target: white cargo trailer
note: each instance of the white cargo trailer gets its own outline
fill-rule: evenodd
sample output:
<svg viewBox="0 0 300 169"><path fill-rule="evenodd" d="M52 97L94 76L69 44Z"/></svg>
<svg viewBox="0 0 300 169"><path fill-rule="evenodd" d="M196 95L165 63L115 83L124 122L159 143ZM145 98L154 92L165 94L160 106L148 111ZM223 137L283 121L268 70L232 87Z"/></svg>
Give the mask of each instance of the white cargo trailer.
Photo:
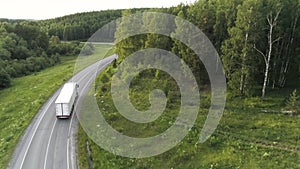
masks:
<svg viewBox="0 0 300 169"><path fill-rule="evenodd" d="M75 105L78 95L78 89L79 85L77 83L73 82L69 82L65 84L61 90L60 93L55 102L56 112L56 117L59 118L69 118L71 115Z"/></svg>

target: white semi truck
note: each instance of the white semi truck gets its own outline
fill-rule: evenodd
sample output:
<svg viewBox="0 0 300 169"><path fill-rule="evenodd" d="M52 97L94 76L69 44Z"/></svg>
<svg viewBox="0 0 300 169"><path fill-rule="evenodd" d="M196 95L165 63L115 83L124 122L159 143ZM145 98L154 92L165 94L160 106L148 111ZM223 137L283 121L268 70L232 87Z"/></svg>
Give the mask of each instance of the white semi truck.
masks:
<svg viewBox="0 0 300 169"><path fill-rule="evenodd" d="M69 82L65 84L61 90L60 93L55 102L56 116L58 118L69 118L71 115L73 111L78 95L78 89L79 85L77 83L73 82Z"/></svg>

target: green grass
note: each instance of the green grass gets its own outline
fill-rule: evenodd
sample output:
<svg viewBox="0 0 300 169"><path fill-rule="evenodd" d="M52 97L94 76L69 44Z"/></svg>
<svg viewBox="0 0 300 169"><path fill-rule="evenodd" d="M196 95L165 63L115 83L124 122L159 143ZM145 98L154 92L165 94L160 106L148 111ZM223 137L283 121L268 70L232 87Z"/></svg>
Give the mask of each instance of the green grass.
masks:
<svg viewBox="0 0 300 169"><path fill-rule="evenodd" d="M108 44L96 44L94 45L95 49L95 52L93 54L88 56L80 55L77 60L77 64L75 66L74 72L76 73L95 62L100 60L101 58L112 55L114 52L114 48L112 48L112 45Z"/></svg>
<svg viewBox="0 0 300 169"><path fill-rule="evenodd" d="M0 91L0 163L0 168L6 168L11 157L15 147L27 126L30 124L31 120L35 115L48 98L67 80L73 75L74 67L76 60L77 56L75 57L62 57L62 61L61 64L52 67L28 76L23 77L19 78L13 79L13 83L12 87ZM103 56L111 47L111 45L96 45L96 49L94 55L89 57L93 57L98 55ZM113 53L111 50L109 54Z"/></svg>
<svg viewBox="0 0 300 169"><path fill-rule="evenodd" d="M291 116L283 115L281 112L285 105L286 100L292 90L300 86L292 86L288 88L268 92L268 97L262 102L259 97L244 98L240 97L232 98L228 99L223 116L217 129L212 136L204 144L197 144L198 138L204 122L208 113L209 98L205 92L202 96L201 108L197 119L196 124L182 142L172 149L158 156L142 159L133 159L117 156L104 150L87 137L83 129L79 129L79 159L81 159L80 168L88 168L87 158L86 141L90 143L94 168L117 168L175 168L206 168L244 168L248 169L265 168L293 169L300 168L300 116ZM165 90L167 85L173 92L169 92L168 99L168 105L163 115L154 122L147 124L137 124L130 121L121 116L114 106L110 93L110 82L106 77L110 77L113 69L109 68L106 72L101 74L98 78L96 87L98 105L107 122L115 129L124 134L134 137L147 137L155 135L167 129L174 120L178 112L178 94L176 94L176 85L171 81L162 80L162 83L148 76L140 76L140 79L133 80L130 90L130 97L133 105L140 110L147 110L149 107L148 95L150 90L157 87Z"/></svg>
<svg viewBox="0 0 300 169"><path fill-rule="evenodd" d="M0 135L0 168L6 168L9 161L16 145L25 128L30 124L31 120L43 104L51 95L57 88L72 76L75 60L76 57L66 57L62 59L62 63L53 67L49 68L37 73L24 77L13 79L13 86L4 90L0 90L0 122L1 120L0 127L1 128Z"/></svg>

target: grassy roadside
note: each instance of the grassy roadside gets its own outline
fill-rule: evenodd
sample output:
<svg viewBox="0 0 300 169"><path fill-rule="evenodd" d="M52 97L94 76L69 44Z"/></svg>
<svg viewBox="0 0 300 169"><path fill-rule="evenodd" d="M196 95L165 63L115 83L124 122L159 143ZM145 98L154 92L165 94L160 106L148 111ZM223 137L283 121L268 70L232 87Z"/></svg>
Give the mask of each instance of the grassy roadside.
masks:
<svg viewBox="0 0 300 169"><path fill-rule="evenodd" d="M24 131L40 108L44 103L53 93L56 90L67 80L72 77L77 56L72 57L61 57L61 64L52 67L28 76L23 77L19 78L13 79L13 86L9 88L0 91L0 163L0 168L6 168L9 161L11 157L15 147ZM104 55L111 47L111 45L95 45L95 53L88 57L94 57L98 55ZM111 50L108 54L112 54Z"/></svg>
<svg viewBox="0 0 300 169"><path fill-rule="evenodd" d="M15 146L18 142L25 128L30 124L31 120L38 111L43 104L60 85L61 85L72 76L73 72L74 64L77 57L62 57L62 63L60 64L29 76L13 79L13 86L4 90L0 90L0 129L1 127L0 136L0 168L6 168L14 150Z"/></svg>
<svg viewBox="0 0 300 169"><path fill-rule="evenodd" d="M280 111L284 106L286 99L294 88L299 89L300 86L293 86L293 87L268 93L268 97L262 103L258 97L244 98L228 98L224 114L216 131L204 144L196 144L204 121L207 115L209 102L209 97L204 95L201 102L202 106L195 126L180 144L167 152L157 156L143 159L133 159L117 156L102 149L86 136L82 129L79 130L79 158L81 159L80 168L88 168L86 141L89 142L92 155L93 164L93 168L135 168L220 168L244 168L248 169L265 168L300 168L300 164L298 162L300 158L300 116L291 116L283 115ZM106 73L101 73L97 80L98 85L97 92L98 105L107 122L115 129L124 134L130 136L147 137L155 135L167 129L172 121L176 114L178 100L169 98L170 104L166 111L167 116L157 119L155 123L151 123L146 125L132 124L118 113L111 98L110 90L110 83L107 77L110 77L111 70L107 70ZM155 84L157 81L150 78L141 76L142 78L131 83L130 96L132 103L137 109L146 110L149 108L148 94L152 87L158 87ZM169 95L176 96L176 93L170 94ZM167 82L163 82L168 86Z"/></svg>

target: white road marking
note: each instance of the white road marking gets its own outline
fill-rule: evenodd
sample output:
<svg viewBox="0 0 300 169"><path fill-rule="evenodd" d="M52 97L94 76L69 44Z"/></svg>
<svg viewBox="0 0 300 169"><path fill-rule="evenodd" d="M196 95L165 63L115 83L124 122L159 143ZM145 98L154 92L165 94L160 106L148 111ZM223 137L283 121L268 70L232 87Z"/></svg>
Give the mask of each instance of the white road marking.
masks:
<svg viewBox="0 0 300 169"><path fill-rule="evenodd" d="M57 97L58 93L55 93L52 97L50 101L47 105L42 113L42 115L39 120L37 124L35 130L34 128L34 132L32 136L33 137L31 137L23 157L20 167L20 169L23 168L24 162L27 155L30 147L32 143L34 137L36 133L38 128L39 128L41 122L50 106L56 97ZM81 81L85 76L84 76L79 80ZM54 129L55 124L53 127ZM47 157L48 152L46 155ZM50 137L52 136L51 134ZM85 75L87 75L86 73Z"/></svg>
<svg viewBox="0 0 300 169"><path fill-rule="evenodd" d="M23 168L23 165L29 149L33 140L34 137L41 122L44 117L46 112L45 110L48 110L48 109L52 103L53 101L56 97L57 93L55 93L52 97L49 103L47 104L46 108L43 112L41 117L38 122L33 134L31 138L30 139L29 143L27 147L23 158L20 166L20 169Z"/></svg>
<svg viewBox="0 0 300 169"><path fill-rule="evenodd" d="M44 169L46 169L47 161L48 153L49 149L52 136L54 130L57 120L56 118L55 121L51 131L47 146L46 151L46 153L44 163Z"/></svg>
<svg viewBox="0 0 300 169"><path fill-rule="evenodd" d="M71 130L72 126L73 118L75 115L75 113L74 113L71 118L71 121L69 125L68 139L67 144L67 169L70 169L69 161L71 160L71 165L73 166L74 161L72 160L74 159L69 156L70 141L71 135ZM81 96L84 90L89 84L89 82L94 78L92 77L91 77L86 84L85 84L80 93ZM112 62L114 60L111 60L111 61L103 65L100 69L104 68ZM79 80L77 81L79 82L84 78L90 73L90 71L87 73L86 72L85 76L81 76L83 77ZM97 66L98 68L102 61L102 60L100 60ZM97 69L96 73L96 75L98 71ZM76 106L77 108L77 103ZM74 77L73 79L75 79ZM76 110L75 108L74 110Z"/></svg>
<svg viewBox="0 0 300 169"><path fill-rule="evenodd" d="M76 112L72 114L71 121L69 125L68 137L67 144L67 169L70 169L69 161L71 160L71 163L73 167L73 161L72 159L69 155L70 142L71 134L72 125L73 119L74 117ZM85 89L89 83L93 78L91 78L87 81L89 82L85 84L83 88L80 93L81 96L84 90L83 89ZM79 80L77 81L79 82L85 78L90 72L89 72L84 75L86 76L84 76ZM75 108L77 107L77 103L74 109L75 110L76 110ZM78 101L77 99L76 103Z"/></svg>
<svg viewBox="0 0 300 169"><path fill-rule="evenodd" d="M46 106L35 128L32 136L31 137L27 147L25 151L24 156L21 163L20 168L21 169L23 168L24 162L27 155L30 147L32 143L34 137L39 127L41 122L50 106L53 102L56 97L57 97L58 93L57 91L52 97L49 102ZM46 169L47 161L49 150L51 140L54 130L57 120L56 118L54 124L55 125L53 125L47 145L44 163L44 169ZM69 146L71 129L73 118L72 116L69 126L69 131L68 135L69 137L67 143L67 168L69 169ZM91 68L86 68L88 69L84 69L81 73L82 73L86 71L88 72L83 74L85 75L83 76L77 81L79 82L83 80L89 73ZM88 85L89 83L93 78L90 78L86 84L83 88L80 94L81 94ZM104 68L105 67L113 61L112 59L111 61L103 65L100 69ZM75 79L74 75L70 80ZM98 67L102 60L98 63L97 67ZM98 71L98 69L96 72L97 75ZM79 73L76 75L79 75L80 71Z"/></svg>
<svg viewBox="0 0 300 169"><path fill-rule="evenodd" d="M44 169L46 169L48 155L49 151L49 147L51 142L52 134L53 136L54 129L56 125L57 119L55 119L55 121L52 127L52 128L48 142L46 152L44 163ZM68 156L67 162L67 168L69 169L69 155L68 155L69 153L68 149L69 145L69 139L68 137L67 150L67 158ZM83 80L88 74L89 73L85 73L84 76L83 76L77 81L79 82ZM69 133L70 133L72 121L73 120L73 116L72 115L71 120L69 127Z"/></svg>

